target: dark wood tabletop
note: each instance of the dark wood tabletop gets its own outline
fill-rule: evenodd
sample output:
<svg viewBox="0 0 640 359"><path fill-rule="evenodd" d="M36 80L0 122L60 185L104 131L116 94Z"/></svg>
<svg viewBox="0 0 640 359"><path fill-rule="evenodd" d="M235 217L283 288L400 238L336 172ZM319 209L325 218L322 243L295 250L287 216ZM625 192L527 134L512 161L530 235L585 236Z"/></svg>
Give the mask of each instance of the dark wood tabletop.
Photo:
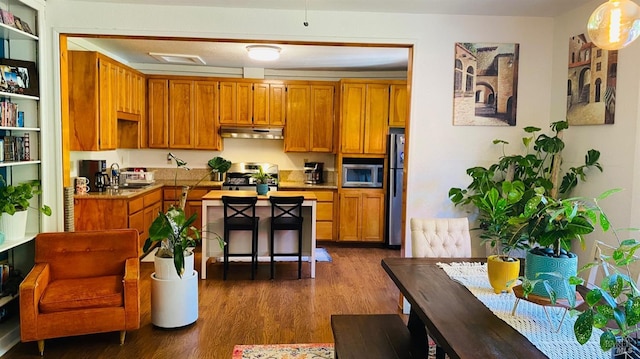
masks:
<svg viewBox="0 0 640 359"><path fill-rule="evenodd" d="M452 280L436 263L441 262L486 262L486 258L387 258L382 260L382 266L411 305L410 320L417 317L426 327L429 334L451 359L458 358L470 359L485 358L548 358L544 354L515 329L497 317L464 286Z"/></svg>

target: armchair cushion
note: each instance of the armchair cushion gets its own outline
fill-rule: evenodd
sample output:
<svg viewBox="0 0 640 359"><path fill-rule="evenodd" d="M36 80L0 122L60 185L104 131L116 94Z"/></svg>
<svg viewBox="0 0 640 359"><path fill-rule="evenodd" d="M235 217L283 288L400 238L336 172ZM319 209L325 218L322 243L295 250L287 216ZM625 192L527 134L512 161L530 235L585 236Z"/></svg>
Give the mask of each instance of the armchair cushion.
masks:
<svg viewBox="0 0 640 359"><path fill-rule="evenodd" d="M39 303L39 308L42 313L49 313L91 308L120 307L124 306L122 276L115 275L113 276L108 276L74 279L67 279L54 281L48 285Z"/></svg>

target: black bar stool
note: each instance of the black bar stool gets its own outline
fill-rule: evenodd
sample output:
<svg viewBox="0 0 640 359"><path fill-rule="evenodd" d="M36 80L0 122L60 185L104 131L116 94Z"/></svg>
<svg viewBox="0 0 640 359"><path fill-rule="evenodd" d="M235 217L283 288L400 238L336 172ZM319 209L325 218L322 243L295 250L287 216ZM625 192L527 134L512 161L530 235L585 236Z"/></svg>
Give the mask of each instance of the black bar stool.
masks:
<svg viewBox="0 0 640 359"><path fill-rule="evenodd" d="M298 255L298 279L301 279L302 259L302 228L303 224L302 209L302 204L304 200L304 196L270 196L269 199L271 203L271 218L270 241L271 271L271 279L274 278L275 265L274 260L274 255ZM297 252L279 253L275 253L274 240L274 232L277 230L294 230L298 231L298 243Z"/></svg>
<svg viewBox="0 0 640 359"><path fill-rule="evenodd" d="M223 196L221 197L224 207L224 240L227 244L224 247L224 260L223 279L226 280L229 264L229 257L242 257L251 256L251 279L253 280L257 271L258 257L257 259L259 217L255 216L255 206L257 201L257 197L245 197ZM252 246L251 253L229 253L230 237L230 231L252 231Z"/></svg>

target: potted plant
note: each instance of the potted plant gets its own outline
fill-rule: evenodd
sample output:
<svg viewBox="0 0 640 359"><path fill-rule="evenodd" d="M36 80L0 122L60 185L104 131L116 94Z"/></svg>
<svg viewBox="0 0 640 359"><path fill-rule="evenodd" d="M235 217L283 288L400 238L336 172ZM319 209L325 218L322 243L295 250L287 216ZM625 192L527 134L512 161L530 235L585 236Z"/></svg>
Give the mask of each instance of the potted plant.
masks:
<svg viewBox="0 0 640 359"><path fill-rule="evenodd" d="M194 266L194 256L192 250L201 239L201 230L191 224L197 219L197 214L193 214L187 218L184 209L190 186L184 186L183 191L180 197L180 202L170 206L166 213L160 212L149 227L149 236L146 240L142 250L146 253L152 246L159 242L160 246L155 255L156 273L163 276L172 277L165 269L166 263L166 259L173 263L177 277L182 277L187 267L192 271ZM169 156L176 162L176 172L174 176L174 183L177 187L177 176L179 169L189 170L186 162L169 153ZM224 242L218 234L214 234L222 248ZM205 178L209 176L209 172L194 185L196 186ZM185 265L185 257L187 260L187 265Z"/></svg>
<svg viewBox="0 0 640 359"><path fill-rule="evenodd" d="M271 177L268 173L264 172L263 167L259 165L258 172L252 174L251 176L255 181L257 192L260 195L265 195L268 191L268 180L272 178Z"/></svg>
<svg viewBox="0 0 640 359"><path fill-rule="evenodd" d="M506 156L505 149L506 141L494 139L493 143L503 145L503 155L498 162L488 167L474 167L467 169L467 174L472 177L472 182L465 188L451 188L448 195L455 205L474 205L479 211L479 227L483 232L480 237L490 243L492 247L507 253L514 249L525 249L533 247L544 247L555 242L548 242L542 234L545 230L554 228L541 225L545 219L549 219L548 212L562 208L570 202L557 202L556 199L566 196L580 181L584 181L589 168L603 169L598 161L601 152L592 149L587 152L584 165L572 167L561 177L560 165L562 161L561 153L564 148L563 133L568 127L567 121L558 121L550 125L554 135L536 134L541 129L527 126L524 130L527 135L521 139L526 153ZM567 251L570 239L579 237L568 235L561 242ZM550 250L555 253L560 252L561 245ZM582 216L571 220L579 221Z"/></svg>
<svg viewBox="0 0 640 359"><path fill-rule="evenodd" d="M218 156L213 158L208 161L208 165L212 170L212 181L224 181L223 175L228 171L232 164L232 162Z"/></svg>
<svg viewBox="0 0 640 359"><path fill-rule="evenodd" d="M26 232L27 210L30 206L30 200L36 195L41 194L40 186L40 182L36 180L24 182L16 185L7 184L3 176L0 174L0 231L4 233L7 240L16 240L24 237ZM44 205L37 209L45 215L50 216L52 212L50 206Z"/></svg>

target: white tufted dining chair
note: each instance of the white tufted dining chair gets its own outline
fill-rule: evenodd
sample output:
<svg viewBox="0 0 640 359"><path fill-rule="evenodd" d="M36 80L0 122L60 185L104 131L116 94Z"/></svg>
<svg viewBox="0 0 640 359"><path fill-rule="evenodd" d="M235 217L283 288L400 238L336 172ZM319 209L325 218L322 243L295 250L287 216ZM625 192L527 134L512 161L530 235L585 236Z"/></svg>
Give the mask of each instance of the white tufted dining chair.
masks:
<svg viewBox="0 0 640 359"><path fill-rule="evenodd" d="M471 256L471 240L469 230L468 218L435 218L427 219L411 218L410 222L411 226L412 257L433 257L437 258L454 257L460 257L462 258Z"/></svg>

